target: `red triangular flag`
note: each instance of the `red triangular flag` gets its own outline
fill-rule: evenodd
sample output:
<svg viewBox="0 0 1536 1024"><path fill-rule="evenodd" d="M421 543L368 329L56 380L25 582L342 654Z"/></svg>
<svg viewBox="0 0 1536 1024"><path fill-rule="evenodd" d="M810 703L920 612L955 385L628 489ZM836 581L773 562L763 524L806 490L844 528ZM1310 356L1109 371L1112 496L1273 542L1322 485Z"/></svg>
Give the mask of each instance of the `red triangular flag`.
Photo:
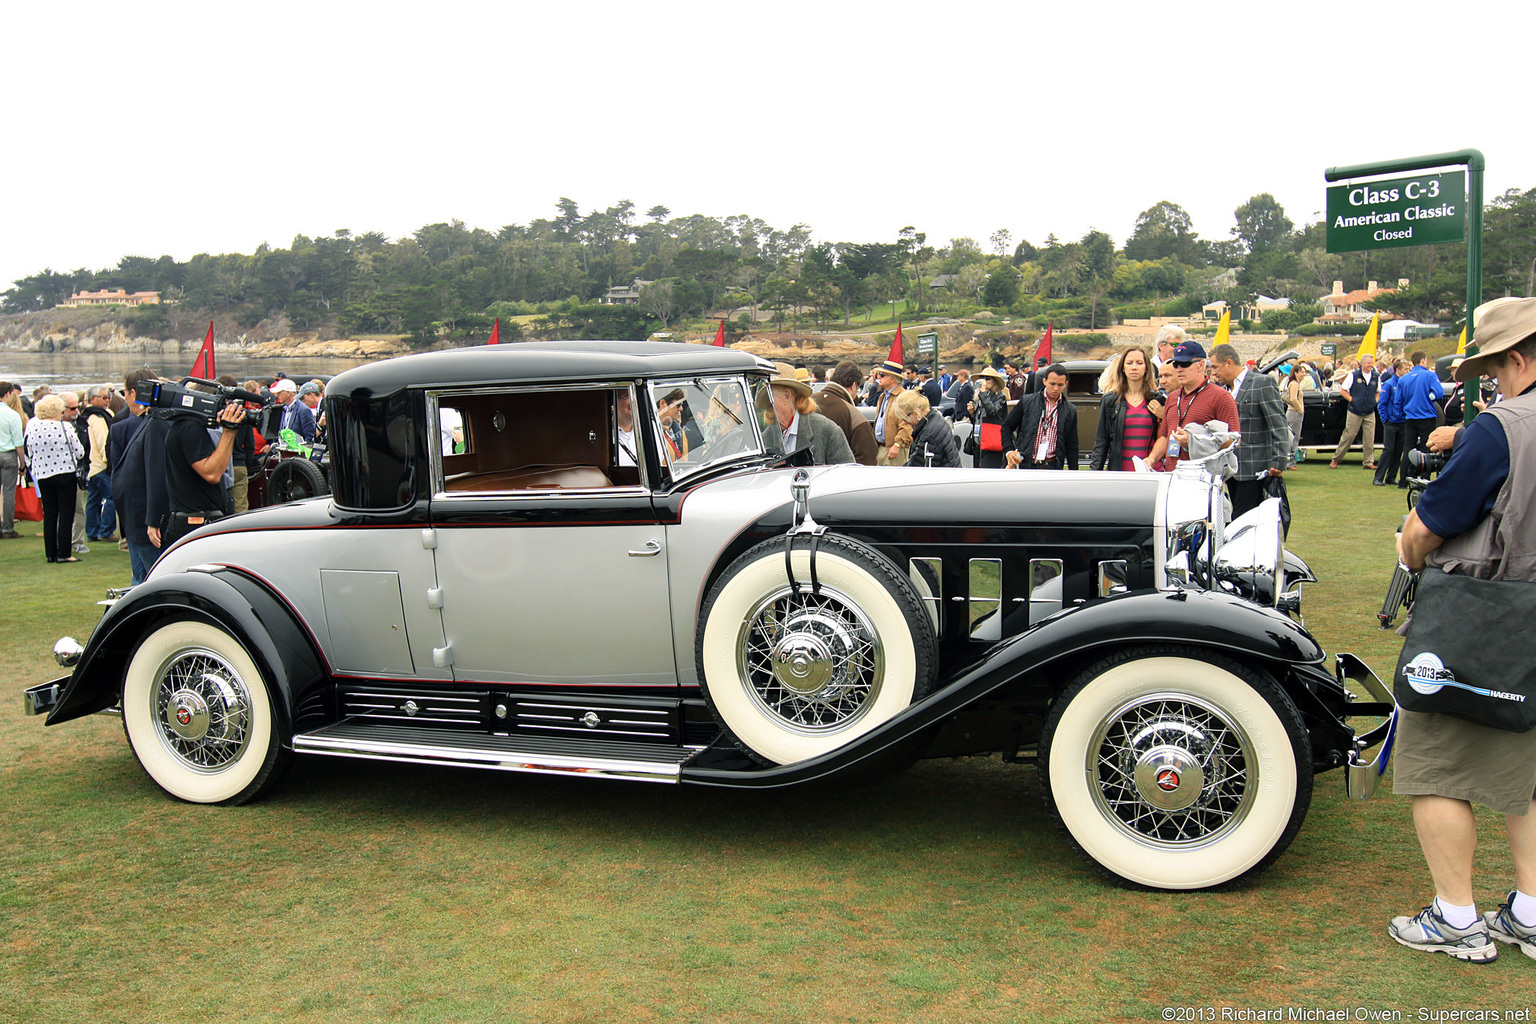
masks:
<svg viewBox="0 0 1536 1024"><path fill-rule="evenodd" d="M1047 329L1035 354L1035 369L1050 365L1052 356L1051 351L1053 321L1048 321Z"/></svg>
<svg viewBox="0 0 1536 1024"><path fill-rule="evenodd" d="M493 322L493 328L487 345L495 345L499 344L499 317Z"/></svg>
<svg viewBox="0 0 1536 1024"><path fill-rule="evenodd" d="M902 327L899 321L893 344L890 350L887 361L894 364L904 366Z"/></svg>
<svg viewBox="0 0 1536 1024"><path fill-rule="evenodd" d="M716 337L713 343L717 347L725 347L725 319L722 318L718 327Z"/></svg>
<svg viewBox="0 0 1536 1024"><path fill-rule="evenodd" d="M216 379L213 336L214 332L214 322L210 320L209 326L198 355L190 374L190 377L205 380L212 380Z"/></svg>

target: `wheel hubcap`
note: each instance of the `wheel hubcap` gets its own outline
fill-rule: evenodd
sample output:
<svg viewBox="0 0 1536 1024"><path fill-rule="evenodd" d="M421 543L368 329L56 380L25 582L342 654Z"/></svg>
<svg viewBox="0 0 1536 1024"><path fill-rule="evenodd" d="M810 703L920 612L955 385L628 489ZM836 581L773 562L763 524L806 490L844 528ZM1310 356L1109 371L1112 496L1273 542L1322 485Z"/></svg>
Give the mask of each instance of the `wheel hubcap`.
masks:
<svg viewBox="0 0 1536 1024"><path fill-rule="evenodd" d="M1237 722L1218 707L1190 694L1160 693L1133 699L1111 712L1101 722L1088 751L1086 769L1099 811L1117 827L1149 847L1208 845L1238 826L1250 808L1259 779L1252 741Z"/></svg>
<svg viewBox="0 0 1536 1024"><path fill-rule="evenodd" d="M818 595L803 586L798 593L785 589L767 597L750 612L743 623L738 650L738 668L745 686L760 706L791 729L816 733L841 728L863 716L878 694L883 673L883 657L875 632L859 608L843 595L824 586Z"/></svg>
<svg viewBox="0 0 1536 1024"><path fill-rule="evenodd" d="M250 692L236 670L214 652L199 649L179 652L167 662L158 675L155 694L159 739L166 750L186 767L201 773L217 773L237 761L251 740Z"/></svg>

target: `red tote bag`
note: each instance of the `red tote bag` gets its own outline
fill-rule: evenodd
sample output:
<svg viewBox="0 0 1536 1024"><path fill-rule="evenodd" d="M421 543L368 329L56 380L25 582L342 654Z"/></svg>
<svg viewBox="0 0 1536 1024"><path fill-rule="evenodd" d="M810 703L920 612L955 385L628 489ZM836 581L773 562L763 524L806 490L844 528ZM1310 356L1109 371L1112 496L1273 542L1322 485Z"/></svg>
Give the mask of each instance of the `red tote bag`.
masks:
<svg viewBox="0 0 1536 1024"><path fill-rule="evenodd" d="M37 490L32 486L18 486L16 494L15 507L15 519L20 520L39 522L43 519L42 505Z"/></svg>

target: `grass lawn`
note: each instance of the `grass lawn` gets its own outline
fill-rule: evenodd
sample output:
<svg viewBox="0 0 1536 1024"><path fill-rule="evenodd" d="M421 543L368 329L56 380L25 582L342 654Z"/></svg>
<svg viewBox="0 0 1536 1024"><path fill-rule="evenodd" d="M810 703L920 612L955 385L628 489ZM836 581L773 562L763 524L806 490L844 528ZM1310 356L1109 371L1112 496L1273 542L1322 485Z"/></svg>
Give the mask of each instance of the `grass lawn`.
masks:
<svg viewBox="0 0 1536 1024"><path fill-rule="evenodd" d="M97 544L81 565L45 565L36 524L24 524L25 539L0 542L8 599L0 627L11 684L0 706L0 1021L563 1021L981 1021L1220 1020L1221 1008L1397 1011L1415 1021L1420 1009L1528 1009L1536 992L1536 965L1507 947L1494 965L1469 965L1400 948L1384 935L1388 916L1414 911L1432 895L1405 802L1386 791L1367 804L1346 803L1339 773L1320 775L1310 815L1295 844L1269 871L1233 893L1164 894L1117 890L1079 860L1042 811L1036 771L987 759L927 762L878 785L771 794L726 792L311 758L299 760L276 794L249 808L203 808L166 799L135 764L116 719L99 716L49 729L21 713L20 690L59 673L48 652L58 635L87 636L105 585L127 583L128 555ZM1306 592L1307 621L1329 651L1351 650L1388 676L1401 641L1376 629L1375 615L1392 565L1391 533L1404 509L1399 490L1372 487L1356 456L1336 471L1315 458L1288 476L1296 516L1290 543L1323 578ZM1478 896L1488 907L1513 884L1500 821L1486 814Z"/></svg>

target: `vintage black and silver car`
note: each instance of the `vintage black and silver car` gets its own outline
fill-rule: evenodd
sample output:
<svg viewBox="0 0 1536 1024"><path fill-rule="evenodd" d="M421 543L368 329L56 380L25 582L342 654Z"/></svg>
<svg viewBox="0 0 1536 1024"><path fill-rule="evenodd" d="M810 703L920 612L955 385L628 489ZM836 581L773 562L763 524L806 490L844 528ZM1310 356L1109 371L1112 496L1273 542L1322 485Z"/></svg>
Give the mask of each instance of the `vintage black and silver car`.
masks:
<svg viewBox="0 0 1536 1024"><path fill-rule="evenodd" d="M1084 855L1116 879L1180 890L1227 884L1277 858L1303 823L1316 773L1341 767L1357 795L1374 788L1392 724L1390 698L1360 662L1342 654L1332 667L1299 618L1304 563L1284 551L1274 503L1228 524L1219 484L1194 465L1177 474L1010 473L992 470L810 466L806 451L785 455L763 360L725 348L659 343L577 342L506 345L403 357L345 371L329 387L332 494L232 517L197 531L163 554L147 581L113 601L85 645L62 639L54 654L73 672L28 690L27 706L55 723L119 708L132 751L157 786L182 801L241 804L272 789L298 754L729 787L786 787L838 775L896 769L919 757L991 754L1039 766L1050 806ZM1378 716L1359 737L1347 718Z"/></svg>

